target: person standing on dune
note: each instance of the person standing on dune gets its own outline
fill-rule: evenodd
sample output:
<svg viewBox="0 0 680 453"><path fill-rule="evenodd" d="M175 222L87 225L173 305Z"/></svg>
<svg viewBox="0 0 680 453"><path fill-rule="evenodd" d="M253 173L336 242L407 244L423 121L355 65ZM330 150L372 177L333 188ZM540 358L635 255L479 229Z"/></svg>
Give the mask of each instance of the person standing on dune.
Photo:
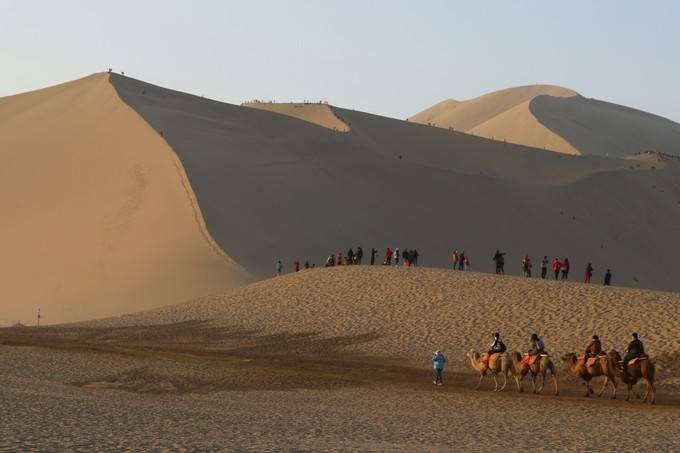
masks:
<svg viewBox="0 0 680 453"><path fill-rule="evenodd" d="M456 270L458 269L459 261L460 258L457 250L456 249L453 253L452 258L453 265L453 269Z"/></svg>
<svg viewBox="0 0 680 453"><path fill-rule="evenodd" d="M435 379L434 384L439 386L443 385L443 372L445 365L447 361L446 357L443 355L441 351L438 350L433 353L432 361L435 374Z"/></svg>
<svg viewBox="0 0 680 453"><path fill-rule="evenodd" d="M541 278L544 279L546 278L548 267L549 261L547 257L545 255L541 261Z"/></svg>
<svg viewBox="0 0 680 453"><path fill-rule="evenodd" d="M604 277L604 286L611 286L612 273L611 272L608 268Z"/></svg>
<svg viewBox="0 0 680 453"><path fill-rule="evenodd" d="M569 259L565 258L562 264L562 280L568 280L568 275L570 270L570 266Z"/></svg>
<svg viewBox="0 0 680 453"><path fill-rule="evenodd" d="M358 246L357 250L354 257L355 264L360 265L361 265L363 257L363 252L362 247Z"/></svg>
<svg viewBox="0 0 680 453"><path fill-rule="evenodd" d="M466 270L465 269L466 259L465 251L464 250L459 254L458 259L458 269L462 271Z"/></svg>
<svg viewBox="0 0 680 453"><path fill-rule="evenodd" d="M394 265L398 267L400 255L399 252L399 248L395 248L393 253Z"/></svg>
<svg viewBox="0 0 680 453"><path fill-rule="evenodd" d="M275 267L276 271L276 276L281 276L282 274L282 268L283 270L282 261L280 260L278 260Z"/></svg>
<svg viewBox="0 0 680 453"><path fill-rule="evenodd" d="M555 280L559 280L559 276L562 266L562 264L558 258L557 257L553 260L552 267L554 274Z"/></svg>
<svg viewBox="0 0 680 453"><path fill-rule="evenodd" d="M504 257L505 253L501 252L497 249L494 255L492 260L495 262L495 270L496 274L504 274L504 261L505 261Z"/></svg>
<svg viewBox="0 0 680 453"><path fill-rule="evenodd" d="M585 270L584 283L588 284L592 282L591 281L593 273L593 267L591 263L588 263L588 264Z"/></svg>
<svg viewBox="0 0 680 453"><path fill-rule="evenodd" d="M370 265L374 265L375 263L375 259L377 252L377 251L373 246L371 249L371 254Z"/></svg>
<svg viewBox="0 0 680 453"><path fill-rule="evenodd" d="M392 255L393 257L393 252L390 247L387 247L385 255L385 260L384 265L391 265Z"/></svg>

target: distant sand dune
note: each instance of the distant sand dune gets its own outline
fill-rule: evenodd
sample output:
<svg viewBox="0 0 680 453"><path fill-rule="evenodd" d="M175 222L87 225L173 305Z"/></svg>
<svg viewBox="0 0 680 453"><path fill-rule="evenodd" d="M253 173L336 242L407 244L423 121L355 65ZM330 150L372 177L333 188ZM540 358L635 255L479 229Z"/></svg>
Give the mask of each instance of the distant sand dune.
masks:
<svg viewBox="0 0 680 453"><path fill-rule="evenodd" d="M443 101L411 117L411 121L457 130L498 140L527 145L568 154L623 156L639 152L652 151L680 155L680 125L664 118L634 109L592 99L588 99L569 89L548 85L535 85L506 89L465 101Z"/></svg>
<svg viewBox="0 0 680 453"><path fill-rule="evenodd" d="M341 132L348 132L350 129L349 125L340 118L331 106L325 104L311 103L276 103L250 102L242 105L294 117L333 130Z"/></svg>

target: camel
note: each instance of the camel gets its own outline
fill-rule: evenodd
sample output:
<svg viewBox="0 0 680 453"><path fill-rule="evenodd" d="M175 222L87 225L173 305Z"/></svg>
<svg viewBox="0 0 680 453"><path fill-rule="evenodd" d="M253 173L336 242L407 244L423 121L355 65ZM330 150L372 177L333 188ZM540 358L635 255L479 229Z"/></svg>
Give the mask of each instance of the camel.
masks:
<svg viewBox="0 0 680 453"><path fill-rule="evenodd" d="M597 396L601 397L610 383L613 389L612 399L616 399L617 391L615 375L608 365L609 359L605 356L600 356L596 362L589 367L585 358L579 358L573 353L568 353L561 358L566 364L569 371L574 377L580 378L584 381L586 389L585 397L589 397L593 392L590 386L591 379L595 377L604 376L604 382Z"/></svg>
<svg viewBox="0 0 680 453"><path fill-rule="evenodd" d="M473 367L480 374L479 383L474 389L478 391L487 372L490 372L493 378L495 386L494 391L498 392L504 390L507 385L508 379L508 374L512 373L519 390L519 383L511 360L507 353L503 353L493 354L489 361L488 365L484 363L480 354L474 351L470 351L466 355ZM504 379L502 386L499 388L497 377L498 374L503 375Z"/></svg>
<svg viewBox="0 0 680 453"><path fill-rule="evenodd" d="M626 363L627 374L620 369L619 364L622 360L621 355L615 350L611 350L608 355L608 364L610 372L618 376L627 386L627 392L626 401L630 401L630 395L634 385L641 379L644 379L646 384L646 392L642 402L646 403L649 397L651 405L655 404L655 367L650 358L646 356L637 361L632 365Z"/></svg>
<svg viewBox="0 0 680 453"><path fill-rule="evenodd" d="M513 366L518 380L518 388L519 392L523 392L523 378L528 374L530 374L534 393L540 394L544 387L547 373L549 370L554 384L555 392L556 397L559 393L559 389L555 366L550 357L546 354L541 356L531 365L522 363L522 354L516 351L511 354ZM536 376L541 375L541 382L540 387L536 387Z"/></svg>

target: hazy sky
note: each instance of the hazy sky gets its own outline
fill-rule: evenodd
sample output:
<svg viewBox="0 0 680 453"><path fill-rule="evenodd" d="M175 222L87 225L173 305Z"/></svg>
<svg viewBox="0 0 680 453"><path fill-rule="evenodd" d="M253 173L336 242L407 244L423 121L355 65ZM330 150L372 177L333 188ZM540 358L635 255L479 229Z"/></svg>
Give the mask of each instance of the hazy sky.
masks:
<svg viewBox="0 0 680 453"><path fill-rule="evenodd" d="M402 118L446 98L464 99L510 86L547 82L567 86L587 96L636 107L680 121L680 1L427 1L210 1L0 0L0 96L51 85L111 68L152 83L233 103L255 98L283 101L321 98L337 105Z"/></svg>

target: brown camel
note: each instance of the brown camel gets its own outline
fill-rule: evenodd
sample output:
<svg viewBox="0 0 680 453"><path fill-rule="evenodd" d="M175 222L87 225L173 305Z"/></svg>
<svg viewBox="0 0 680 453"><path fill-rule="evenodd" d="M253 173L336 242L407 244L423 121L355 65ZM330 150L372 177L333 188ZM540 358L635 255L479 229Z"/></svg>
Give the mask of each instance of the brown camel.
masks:
<svg viewBox="0 0 680 453"><path fill-rule="evenodd" d="M561 358L567 365L569 372L575 377L580 378L584 381L586 389L586 397L588 397L594 392L590 386L590 382L592 378L597 377L604 376L604 382L597 396L601 398L609 383L613 388L612 399L616 399L617 391L615 375L608 365L609 359L605 356L600 356L594 364L588 366L587 361L584 357L578 357L573 353L568 353Z"/></svg>
<svg viewBox="0 0 680 453"><path fill-rule="evenodd" d="M507 385L508 379L508 374L512 373L519 390L519 383L511 360L507 353L500 353L492 355L487 365L482 359L481 355L475 351L471 351L466 354L473 367L480 375L479 382L475 389L475 391L479 389L487 372L490 372L493 378L495 386L493 391L503 391ZM499 388L497 377L498 373L504 377L504 381L501 387Z"/></svg>
<svg viewBox="0 0 680 453"><path fill-rule="evenodd" d="M516 351L511 354L512 361L518 380L518 388L519 392L523 392L523 378L528 374L530 374L534 393L540 394L544 387L547 373L549 370L554 384L555 391L555 395L559 395L559 389L555 365L552 360L547 354L543 354L531 365L522 363L522 354ZM536 376L541 375L541 382L540 387L536 387Z"/></svg>
<svg viewBox="0 0 680 453"><path fill-rule="evenodd" d="M619 377L627 386L627 392L626 401L630 401L630 395L634 385L641 379L644 379L646 386L646 392L642 402L644 403L650 398L650 404L655 404L655 367L650 358L646 356L644 356L631 365L625 364L627 373L624 373L619 364L622 360L621 355L615 350L611 350L608 355L608 365L611 372Z"/></svg>

